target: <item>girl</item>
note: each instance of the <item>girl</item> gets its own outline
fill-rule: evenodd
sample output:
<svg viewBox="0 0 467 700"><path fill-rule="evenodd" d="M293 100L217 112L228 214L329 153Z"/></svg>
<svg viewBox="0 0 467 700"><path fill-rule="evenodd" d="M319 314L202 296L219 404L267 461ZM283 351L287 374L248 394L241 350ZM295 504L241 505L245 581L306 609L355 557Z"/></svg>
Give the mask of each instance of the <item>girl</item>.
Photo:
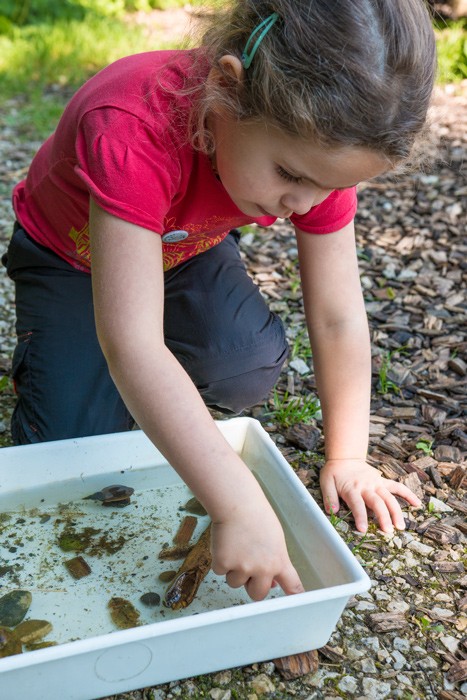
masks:
<svg viewBox="0 0 467 700"><path fill-rule="evenodd" d="M69 103L56 131L36 154L26 180L15 187L13 200L17 221L5 262L16 287L18 344L12 362L18 397L11 428L17 444L125 430L136 421L195 493L212 518L213 570L234 587L244 586L252 599L261 600L276 581L288 594L304 590L289 559L281 526L251 472L220 435L205 405L233 414L262 400L276 380L288 351L282 324L268 309L239 259L237 227L254 221L266 227L279 218L290 218L296 229L304 302L324 420L326 462L320 477L326 508L338 509L340 496L352 511L359 531L367 528L367 508L372 510L384 531L405 527L397 495L416 507L419 501L404 485L385 479L366 463L370 389L370 342L359 280L353 226L356 184L392 169L407 157L424 124L434 77L435 49L430 20L421 0L239 0L214 21L197 50L146 53L118 61L88 81Z"/></svg>

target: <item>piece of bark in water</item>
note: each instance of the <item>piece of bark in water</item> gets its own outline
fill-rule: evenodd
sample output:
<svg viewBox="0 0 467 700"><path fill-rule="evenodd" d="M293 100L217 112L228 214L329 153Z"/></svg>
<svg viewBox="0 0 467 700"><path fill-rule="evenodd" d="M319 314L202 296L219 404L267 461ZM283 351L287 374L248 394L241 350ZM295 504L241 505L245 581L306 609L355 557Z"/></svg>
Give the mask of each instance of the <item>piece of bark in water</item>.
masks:
<svg viewBox="0 0 467 700"><path fill-rule="evenodd" d="M164 560L178 560L182 559L187 556L193 547L193 545L186 544L184 545L177 545L174 547L167 547L162 549L159 553L158 558Z"/></svg>
<svg viewBox="0 0 467 700"><path fill-rule="evenodd" d="M209 525L194 545L181 566L171 584L167 590L163 601L165 606L177 610L188 606L194 598L202 581L210 570L212 561L210 547L211 523Z"/></svg>
<svg viewBox="0 0 467 700"><path fill-rule="evenodd" d="M313 651L304 652L293 655L272 659L276 669L285 680L292 680L311 673L317 673L319 663L317 650L311 650Z"/></svg>
<svg viewBox="0 0 467 700"><path fill-rule="evenodd" d="M189 515L184 517L173 539L174 543L180 546L187 545L191 538L196 527L197 523L197 519L194 515Z"/></svg>
<svg viewBox="0 0 467 700"><path fill-rule="evenodd" d="M71 575L76 579L80 579L87 576L91 573L91 569L89 565L83 557L80 555L64 562L65 567L66 567Z"/></svg>

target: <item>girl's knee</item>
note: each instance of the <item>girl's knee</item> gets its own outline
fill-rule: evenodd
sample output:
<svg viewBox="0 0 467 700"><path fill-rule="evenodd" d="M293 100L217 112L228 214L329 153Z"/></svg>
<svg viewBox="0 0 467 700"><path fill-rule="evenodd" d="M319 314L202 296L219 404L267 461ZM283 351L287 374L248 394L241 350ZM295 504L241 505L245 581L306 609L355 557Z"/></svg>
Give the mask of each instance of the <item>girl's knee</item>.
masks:
<svg viewBox="0 0 467 700"><path fill-rule="evenodd" d="M257 368L238 375L212 381L202 387L198 387L201 395L206 405L217 409L224 413L237 415L244 410L265 400L267 396L277 381L284 362L288 354L288 349L286 345L282 352L274 363Z"/></svg>

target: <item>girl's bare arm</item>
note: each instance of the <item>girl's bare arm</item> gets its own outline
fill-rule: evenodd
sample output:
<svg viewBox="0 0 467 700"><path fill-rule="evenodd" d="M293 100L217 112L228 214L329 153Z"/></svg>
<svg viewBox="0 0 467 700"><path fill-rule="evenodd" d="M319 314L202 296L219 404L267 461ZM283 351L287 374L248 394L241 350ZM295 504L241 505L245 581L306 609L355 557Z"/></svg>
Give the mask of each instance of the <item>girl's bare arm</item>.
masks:
<svg viewBox="0 0 467 700"><path fill-rule="evenodd" d="M163 306L164 292L161 239L159 235L109 215L91 201L90 223L93 290L97 333L114 382L133 417L203 504L213 520L213 568L216 573L226 574L228 584L236 587L244 585L252 598L261 600L275 580L290 594L302 590L299 578L289 559L281 526L258 484L248 468L221 435L190 378L165 345L163 333Z"/></svg>
<svg viewBox="0 0 467 700"><path fill-rule="evenodd" d="M383 478L380 473L366 463L368 442L371 389L371 351L367 319L360 284L353 223L338 232L323 236L296 231L304 304L312 350L318 390L322 407L325 439L326 463L321 473L321 486L327 512L337 511L341 495L353 513L358 530L367 529L367 507L374 512L383 531L391 531L393 524L400 529L404 527L403 515L394 494L405 498L411 505L420 505L417 497L404 485Z"/></svg>

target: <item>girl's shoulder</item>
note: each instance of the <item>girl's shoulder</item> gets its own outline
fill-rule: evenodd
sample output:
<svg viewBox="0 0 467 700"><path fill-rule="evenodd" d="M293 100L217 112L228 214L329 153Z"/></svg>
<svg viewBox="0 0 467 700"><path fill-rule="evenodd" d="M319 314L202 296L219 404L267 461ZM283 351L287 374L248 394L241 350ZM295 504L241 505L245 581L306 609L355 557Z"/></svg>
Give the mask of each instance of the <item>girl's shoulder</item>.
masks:
<svg viewBox="0 0 467 700"><path fill-rule="evenodd" d="M151 115L166 113L180 104L181 109L189 107L189 97L185 88L187 84L193 81L194 66L198 64L197 50L168 50L147 52L128 56L118 60L103 69L85 83L72 99L69 106L76 109L80 115L99 108L114 108L124 110L142 118L147 118Z"/></svg>

